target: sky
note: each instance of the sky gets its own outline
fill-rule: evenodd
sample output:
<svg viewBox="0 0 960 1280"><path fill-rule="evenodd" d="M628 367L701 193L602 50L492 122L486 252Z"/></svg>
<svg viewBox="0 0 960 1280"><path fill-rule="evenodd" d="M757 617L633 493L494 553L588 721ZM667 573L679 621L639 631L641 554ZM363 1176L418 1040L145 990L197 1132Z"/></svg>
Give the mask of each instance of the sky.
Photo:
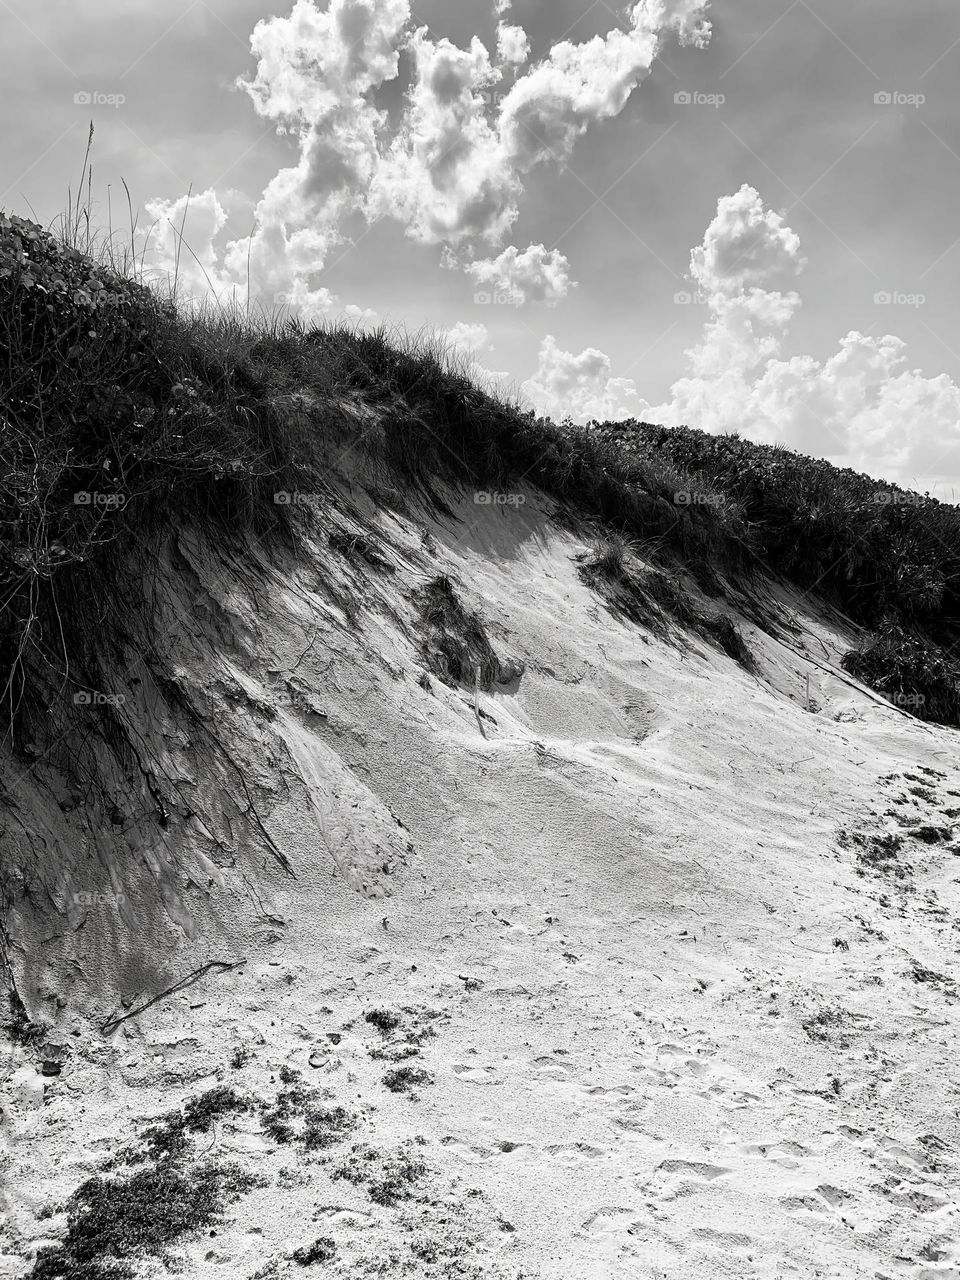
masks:
<svg viewBox="0 0 960 1280"><path fill-rule="evenodd" d="M209 293L304 316L437 332L488 376L540 412L581 421L627 416L775 442L952 500L960 500L960 343L954 303L960 283L960 11L952 0L635 0L623 7L598 0L86 0L0 0L0 68L11 124L0 136L0 206L47 224L61 213L80 175L89 124L93 121L93 219L129 239L125 180L137 214L136 242L156 274L177 270L182 296Z"/></svg>

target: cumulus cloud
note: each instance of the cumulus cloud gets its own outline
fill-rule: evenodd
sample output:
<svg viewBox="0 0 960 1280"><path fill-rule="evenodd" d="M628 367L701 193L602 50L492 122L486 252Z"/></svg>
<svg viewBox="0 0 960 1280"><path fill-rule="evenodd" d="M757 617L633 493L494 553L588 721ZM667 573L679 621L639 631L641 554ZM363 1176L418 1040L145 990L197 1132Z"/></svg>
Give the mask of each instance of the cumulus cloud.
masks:
<svg viewBox="0 0 960 1280"><path fill-rule="evenodd" d="M569 279L569 261L558 250L548 251L543 244L532 244L522 253L514 246L510 246L497 257L469 262L465 267L478 289L492 295L506 295L512 303L521 305L529 301L554 305L563 299L576 284Z"/></svg>
<svg viewBox="0 0 960 1280"><path fill-rule="evenodd" d="M526 62L530 52L529 39L524 29L517 25L500 22L497 27L497 55L500 62L516 65Z"/></svg>
<svg viewBox="0 0 960 1280"><path fill-rule="evenodd" d="M342 316L348 321L359 326L369 326L375 324L379 318L377 310L369 308L362 308L352 303L343 308Z"/></svg>
<svg viewBox="0 0 960 1280"><path fill-rule="evenodd" d="M260 293L309 314L330 306L330 294L315 280L332 248L344 240L339 226L347 214L360 208L379 165L379 139L387 117L374 103L374 91L398 74L400 50L410 16L409 0L332 0L324 12L310 0L296 0L288 18L274 17L258 21L251 36L251 49L258 60L255 77L239 81L260 116L275 121L280 133L296 133L300 146L298 163L277 173L265 189L255 211L256 229L251 237L227 245L224 267L235 276L248 269Z"/></svg>
<svg viewBox="0 0 960 1280"><path fill-rule="evenodd" d="M643 416L672 425L684 423L713 432L740 431L754 439L769 443L781 441L804 452L906 483L940 477L952 484L960 480L960 389L946 374L931 379L908 367L905 343L893 335L874 337L853 330L840 341L838 352L821 362L810 356L782 354L790 323L801 303L799 295L782 287L804 267L798 238L778 214L766 208L757 190L747 186L718 202L717 214L691 257L691 275L706 295L710 315L700 342L688 352L689 373L673 385L668 403L644 407Z"/></svg>
<svg viewBox="0 0 960 1280"><path fill-rule="evenodd" d="M720 199L715 217L708 227L703 240L691 253L691 275L708 295L738 296L757 286L768 291L773 281L798 274L806 263L800 253L800 239L775 211L766 209L757 191L745 183L736 194Z"/></svg>
<svg viewBox="0 0 960 1280"><path fill-rule="evenodd" d="M375 91L398 74L400 50L406 40L410 14L409 0L332 0L324 11L311 0L295 0L289 16L266 18L255 24L250 47L258 62L253 78L238 81L260 116L274 122L279 133L297 138L298 160L272 177L255 206L253 234L221 245L218 240L226 222L215 191L190 198L188 242L205 268L184 274L185 253L180 256L182 289L221 294L242 289L268 306L285 305L312 319L336 307L336 299L319 279L331 250L344 242L343 220L362 208L380 162L380 141L388 117L375 103ZM155 201L150 211L165 224L175 223L187 197L171 202ZM170 253L156 253L158 269L169 263Z"/></svg>
<svg viewBox="0 0 960 1280"><path fill-rule="evenodd" d="M144 242L144 263L150 273L162 282L176 283L178 291L189 297L213 292L219 296L231 294L236 285L222 274L217 252L216 243L227 222L228 213L213 188L203 192L171 201L159 199L148 201L145 206L150 223Z"/></svg>
<svg viewBox="0 0 960 1280"><path fill-rule="evenodd" d="M577 44L564 40L553 46L545 58L515 83L501 104L499 134L505 157L521 174L546 161L566 162L576 142L591 126L621 113L631 94L647 76L669 33L673 32L684 43L706 44L711 32L705 15L708 0L641 0L631 8L629 30L617 27L605 35Z"/></svg>
<svg viewBox="0 0 960 1280"><path fill-rule="evenodd" d="M441 332L441 337L459 353L469 358L474 358L486 351L492 349L489 332L486 326L482 324L472 324L464 322L459 322L451 328Z"/></svg>
<svg viewBox="0 0 960 1280"><path fill-rule="evenodd" d="M633 380L613 376L611 360L605 353L590 347L577 354L562 350L552 335L547 335L541 346L537 372L521 386L522 393L539 413L559 421L566 418L581 422L594 418L604 420L635 416L642 403Z"/></svg>
<svg viewBox="0 0 960 1280"><path fill-rule="evenodd" d="M260 19L250 38L257 69L238 83L259 116L297 144L296 160L273 175L256 204L253 234L221 245L222 221L203 248L210 278L227 288L246 287L269 304L280 301L307 314L322 313L335 304L321 277L332 251L349 240L349 219L397 219L416 242L458 250L460 262L475 262L479 253L500 249L518 218L525 176L533 166L551 159L566 161L577 139L592 125L617 115L645 76L664 41L671 37L703 44L710 34L704 15L710 0L640 0L628 10L628 25L581 44L562 40L534 67L524 67L530 46L523 28L502 20L511 8L508 0L495 0L498 34L497 62L477 36L464 48L413 25L410 0L294 0L289 15ZM414 76L400 112L393 120L377 101L382 86L397 79L402 51L410 57ZM554 301L567 291L566 266L546 263L526 293ZM507 93L499 89L506 67L513 82ZM210 203L203 216L216 220Z"/></svg>
<svg viewBox="0 0 960 1280"><path fill-rule="evenodd" d="M445 38L434 42L422 28L413 34L409 47L415 63L415 80L410 90L404 122L381 162L371 194L371 214L394 216L406 224L409 235L423 243L453 245L478 237L495 243L502 239L518 216L519 180L505 163L487 105L502 72L492 65L488 49L474 36L468 49L461 49Z"/></svg>
<svg viewBox="0 0 960 1280"><path fill-rule="evenodd" d="M552 336L543 341L536 373L523 386L523 393L540 413L580 420L632 417L674 425L686 424L715 433L736 431L764 443L784 442L800 451L903 484L940 485L947 497L960 482L960 387L946 375L930 378L909 366L905 343L894 335L870 336L854 330L841 339L837 351L825 360L784 353L789 327L801 304L799 293L787 287L804 268L799 239L779 214L767 208L756 190L748 186L722 199L700 245L691 253L690 274L708 303L708 317L700 342L687 353L688 372L672 386L669 401L655 407L640 398L633 380L615 377L609 357L592 347L578 354L561 350Z"/></svg>

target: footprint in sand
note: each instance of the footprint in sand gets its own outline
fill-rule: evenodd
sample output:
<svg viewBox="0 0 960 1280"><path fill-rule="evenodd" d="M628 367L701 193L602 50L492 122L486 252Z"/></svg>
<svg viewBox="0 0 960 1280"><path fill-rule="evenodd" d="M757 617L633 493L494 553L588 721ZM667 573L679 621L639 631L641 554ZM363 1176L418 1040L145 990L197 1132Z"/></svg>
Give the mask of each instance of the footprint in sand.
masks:
<svg viewBox="0 0 960 1280"><path fill-rule="evenodd" d="M369 1213L340 1205L324 1205L317 1208L313 1215L313 1220L327 1227L334 1227L358 1229L368 1228L375 1225L375 1218Z"/></svg>
<svg viewBox="0 0 960 1280"><path fill-rule="evenodd" d="M563 1164L573 1167L592 1161L607 1154L606 1148L595 1147L585 1142L575 1142L550 1145L545 1148L546 1152Z"/></svg>
<svg viewBox="0 0 960 1280"><path fill-rule="evenodd" d="M734 1148L742 1155L776 1164L787 1169L794 1170L801 1167L800 1161L810 1156L810 1151L798 1143L790 1142L778 1142L772 1139L768 1142L746 1143L737 1143Z"/></svg>
<svg viewBox="0 0 960 1280"><path fill-rule="evenodd" d="M649 1103L644 1103L628 1105L618 1115L614 1116L611 1122L623 1138L643 1141L652 1144L661 1144L663 1140L648 1129L649 1112Z"/></svg>
<svg viewBox="0 0 960 1280"><path fill-rule="evenodd" d="M695 1228L692 1233L694 1237L705 1243L727 1251L734 1250L742 1250L756 1247L756 1241L751 1237L743 1233L718 1230L710 1227Z"/></svg>
<svg viewBox="0 0 960 1280"><path fill-rule="evenodd" d="M467 1163L478 1163L493 1159L507 1159L515 1162L534 1159L535 1152L532 1144L505 1139L499 1140L491 1148L469 1143L463 1140L448 1136L441 1140L445 1147Z"/></svg>
<svg viewBox="0 0 960 1280"><path fill-rule="evenodd" d="M829 1184L821 1184L814 1188L815 1194L820 1196L826 1204L832 1208L841 1208L857 1198L852 1194Z"/></svg>
<svg viewBox="0 0 960 1280"><path fill-rule="evenodd" d="M496 1085L501 1083L496 1077L496 1068L492 1066L474 1066L463 1064L455 1064L452 1069L459 1079L471 1083L482 1085Z"/></svg>
<svg viewBox="0 0 960 1280"><path fill-rule="evenodd" d="M614 1243L627 1231L637 1217L637 1209L619 1206L603 1206L588 1216L581 1224L578 1233L598 1242Z"/></svg>
<svg viewBox="0 0 960 1280"><path fill-rule="evenodd" d="M497 1149L494 1154L502 1158L506 1158L513 1161L526 1161L532 1159L535 1155L533 1144L527 1143L519 1143L505 1139L498 1142Z"/></svg>
<svg viewBox="0 0 960 1280"><path fill-rule="evenodd" d="M451 1136L447 1136L441 1139L442 1145L466 1163L480 1163L490 1158L491 1152L487 1148L458 1139Z"/></svg>
<svg viewBox="0 0 960 1280"><path fill-rule="evenodd" d="M544 1079L566 1080L571 1076L571 1068L558 1058L547 1056L542 1056L533 1060L532 1066L538 1077Z"/></svg>
<svg viewBox="0 0 960 1280"><path fill-rule="evenodd" d="M675 1269L679 1260L676 1247L660 1235L647 1214L638 1214L637 1207L603 1206L584 1220L576 1234L591 1240L592 1262L582 1273L585 1280L639 1280L640 1276L654 1280L679 1280L690 1273L686 1267L680 1272Z"/></svg>
<svg viewBox="0 0 960 1280"><path fill-rule="evenodd" d="M676 1200L699 1194L713 1183L731 1172L729 1168L704 1162L669 1159L661 1162L642 1184L642 1189L649 1194L656 1194L661 1202Z"/></svg>
<svg viewBox="0 0 960 1280"><path fill-rule="evenodd" d="M659 1165L656 1172L686 1176L709 1182L730 1173L730 1168L702 1162L696 1162L674 1159L664 1161Z"/></svg>
<svg viewBox="0 0 960 1280"><path fill-rule="evenodd" d="M825 1212L823 1201L813 1194L782 1196L778 1202L781 1208L788 1213L800 1213L807 1212L823 1216Z"/></svg>

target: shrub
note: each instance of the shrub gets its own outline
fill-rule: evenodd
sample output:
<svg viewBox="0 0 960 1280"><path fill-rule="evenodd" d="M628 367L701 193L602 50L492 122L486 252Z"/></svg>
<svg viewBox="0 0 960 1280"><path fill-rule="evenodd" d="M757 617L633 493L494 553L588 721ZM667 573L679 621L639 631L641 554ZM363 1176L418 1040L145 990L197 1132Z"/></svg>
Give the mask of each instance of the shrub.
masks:
<svg viewBox="0 0 960 1280"><path fill-rule="evenodd" d="M960 726L960 663L929 641L894 625L881 633L867 636L859 647L843 655L842 667L896 705L910 711L920 719Z"/></svg>
<svg viewBox="0 0 960 1280"><path fill-rule="evenodd" d="M596 551L588 563L589 568L605 578L621 582L626 574L626 557L633 548L629 540L620 535L614 534L601 541Z"/></svg>

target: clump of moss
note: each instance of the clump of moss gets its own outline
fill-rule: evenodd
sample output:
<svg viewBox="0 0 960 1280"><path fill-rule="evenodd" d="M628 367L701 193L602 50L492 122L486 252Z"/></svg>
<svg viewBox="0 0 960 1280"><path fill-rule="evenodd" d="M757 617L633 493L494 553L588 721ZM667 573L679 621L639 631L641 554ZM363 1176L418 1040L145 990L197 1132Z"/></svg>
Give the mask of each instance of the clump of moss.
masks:
<svg viewBox="0 0 960 1280"><path fill-rule="evenodd" d="M840 1010L824 1008L803 1020L801 1024L804 1031L811 1040L821 1042L829 1042L834 1034L838 1033L843 1024L844 1016ZM841 1036L839 1043L843 1046L845 1042L845 1038Z"/></svg>
<svg viewBox="0 0 960 1280"><path fill-rule="evenodd" d="M261 1121L266 1132L279 1144L299 1143L306 1152L325 1149L344 1139L355 1126L355 1117L342 1106L330 1107L323 1105L325 1098L323 1091L310 1088L299 1083L299 1072L282 1067L280 1075L290 1086L280 1091L273 1102L260 1104Z"/></svg>
<svg viewBox="0 0 960 1280"><path fill-rule="evenodd" d="M934 844L942 842L950 842L952 838L952 830L948 827L940 827L933 825L921 825L907 830L906 834L915 839L927 844Z"/></svg>
<svg viewBox="0 0 960 1280"><path fill-rule="evenodd" d="M368 1194L374 1202L391 1207L412 1196L418 1183L427 1173L426 1163L414 1155L410 1143L392 1152L383 1153L366 1144L357 1144L351 1148L350 1155L333 1173L334 1179L344 1179L356 1185L365 1186Z"/></svg>
<svg viewBox="0 0 960 1280"><path fill-rule="evenodd" d="M385 1073L383 1080L384 1085L394 1093L408 1092L416 1086L432 1084L434 1078L426 1071L405 1066L392 1069Z"/></svg>
<svg viewBox="0 0 960 1280"><path fill-rule="evenodd" d="M905 879L912 870L912 866L901 858L904 842L903 836L890 832L869 835L859 832L845 837L841 847L846 847L851 841L857 848L857 873L862 876L869 871L886 874L891 874L900 879Z"/></svg>
<svg viewBox="0 0 960 1280"><path fill-rule="evenodd" d="M67 1200L68 1223L66 1236L58 1245L41 1248L29 1280L132 1280L136 1273L136 1261L144 1257L159 1257L183 1235L202 1229L219 1220L225 1205L262 1182L233 1164L209 1162L184 1168L181 1151L131 1175L111 1178L95 1177L84 1182Z"/></svg>
<svg viewBox="0 0 960 1280"><path fill-rule="evenodd" d="M384 1009L372 1009L365 1013L364 1020L375 1027L385 1035L396 1029L401 1023L400 1015L390 1010Z"/></svg>
<svg viewBox="0 0 960 1280"><path fill-rule="evenodd" d="M128 1164L141 1163L146 1160L159 1160L177 1158L186 1152L191 1134L207 1133L216 1121L227 1115L250 1110L251 1103L231 1087L217 1086L187 1101L182 1111L173 1111L145 1130L142 1136L143 1148L126 1148L117 1159Z"/></svg>
<svg viewBox="0 0 960 1280"><path fill-rule="evenodd" d="M392 1033L398 1033L393 1040L369 1049L368 1053L371 1058L390 1062L395 1064L420 1055L423 1042L436 1036L437 1032L430 1022L439 1015L434 1011L405 1006L402 1011L406 1018L390 1010L376 1009L367 1012L364 1019L379 1030L385 1039Z"/></svg>

